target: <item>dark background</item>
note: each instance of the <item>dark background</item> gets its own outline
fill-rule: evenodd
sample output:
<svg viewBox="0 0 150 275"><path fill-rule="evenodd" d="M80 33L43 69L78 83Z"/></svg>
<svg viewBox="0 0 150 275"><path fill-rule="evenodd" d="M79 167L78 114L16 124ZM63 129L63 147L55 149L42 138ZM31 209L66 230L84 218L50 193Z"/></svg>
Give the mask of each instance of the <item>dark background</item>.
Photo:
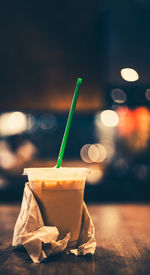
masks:
<svg viewBox="0 0 150 275"><path fill-rule="evenodd" d="M135 110L142 106L149 112L150 103L145 96L145 91L150 88L150 36L149 32L150 26L150 4L149 0L103 1L54 1L50 0L36 1L6 1L0 4L0 112L0 125L2 125L2 115L17 112L21 112L26 116L28 123L24 131L17 133L3 133L3 126L0 126L0 200L21 200L25 179L22 175L23 169L27 167L52 166L56 164L59 149L76 83L77 77L82 77L83 81L64 157L63 166L85 166L97 171L97 178L94 173L95 180L86 181L85 199L89 201L150 201L150 194L150 153L149 148L150 122L144 131L139 127L127 136L121 137L119 133L119 128L115 127L113 133L101 128L97 130L96 121L97 115L106 109L117 110L125 105L121 104L115 105L111 97L111 90L119 88L126 92L127 98L126 105L132 113L131 115L136 123ZM100 163L93 162L89 163L83 161L80 154L81 148L86 144L102 143L113 136L114 155ZM127 82L120 76L120 70L126 67L133 68L139 73L139 80L135 82ZM148 137L145 144L135 149L133 145L135 136L137 141L141 139L146 133ZM145 118L141 124L145 125ZM29 127L30 122L33 126ZM124 129L128 128L125 124Z"/></svg>

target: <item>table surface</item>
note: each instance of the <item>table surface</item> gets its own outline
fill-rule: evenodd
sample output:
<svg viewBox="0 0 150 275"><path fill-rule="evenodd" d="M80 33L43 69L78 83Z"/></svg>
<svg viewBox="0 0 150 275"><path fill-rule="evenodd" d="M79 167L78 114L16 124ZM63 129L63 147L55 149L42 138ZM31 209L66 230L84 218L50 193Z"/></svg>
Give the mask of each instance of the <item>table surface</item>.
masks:
<svg viewBox="0 0 150 275"><path fill-rule="evenodd" d="M150 274L150 205L133 204L115 205L88 205L88 208L94 222L96 231L97 248L95 255L89 256L81 256L77 257L73 255L60 255L51 257L47 262L38 264L32 263L25 250L18 251L13 249L11 245L13 230L20 209L20 205L13 205L0 205L0 274L11 275L15 275L19 274L23 275L34 274L42 275L55 274L71 275L96 274L100 275L115 274L131 274L138 274L143 275Z"/></svg>

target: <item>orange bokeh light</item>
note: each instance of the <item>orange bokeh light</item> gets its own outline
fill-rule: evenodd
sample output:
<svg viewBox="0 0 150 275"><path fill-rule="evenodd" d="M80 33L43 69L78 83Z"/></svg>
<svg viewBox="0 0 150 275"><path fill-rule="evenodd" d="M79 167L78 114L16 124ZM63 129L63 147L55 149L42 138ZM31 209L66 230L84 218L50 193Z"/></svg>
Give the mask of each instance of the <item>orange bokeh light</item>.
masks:
<svg viewBox="0 0 150 275"><path fill-rule="evenodd" d="M134 110L130 110L127 108L119 108L117 112L119 117L119 118L118 130L120 135L121 136L126 138L128 143L132 148L136 150L144 148L147 146L150 134L150 114L149 110L145 107L139 107Z"/></svg>
<svg viewBox="0 0 150 275"><path fill-rule="evenodd" d="M135 122L134 115L133 111L128 109L127 107L121 107L123 108L119 108L117 112L119 117L119 122L118 126L119 134L122 136L128 136L135 130L136 126Z"/></svg>

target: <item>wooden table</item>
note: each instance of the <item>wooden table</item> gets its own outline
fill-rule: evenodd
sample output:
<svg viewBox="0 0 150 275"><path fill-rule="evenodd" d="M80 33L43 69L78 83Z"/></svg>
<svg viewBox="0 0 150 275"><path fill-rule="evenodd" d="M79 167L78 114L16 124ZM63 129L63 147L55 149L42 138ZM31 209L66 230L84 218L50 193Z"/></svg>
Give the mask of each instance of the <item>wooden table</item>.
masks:
<svg viewBox="0 0 150 275"><path fill-rule="evenodd" d="M15 205L0 205L0 275L19 275L17 274L26 275L31 274L44 275L53 274L74 275L86 275L99 274L97 275L129 274L150 275L150 205L126 205L88 205L88 208L91 214L96 229L97 249L94 256L86 256L78 257L71 255L60 255L53 257L47 262L39 264L34 264L30 259L24 250L20 251L14 250L11 246L12 235L15 222L21 206Z"/></svg>

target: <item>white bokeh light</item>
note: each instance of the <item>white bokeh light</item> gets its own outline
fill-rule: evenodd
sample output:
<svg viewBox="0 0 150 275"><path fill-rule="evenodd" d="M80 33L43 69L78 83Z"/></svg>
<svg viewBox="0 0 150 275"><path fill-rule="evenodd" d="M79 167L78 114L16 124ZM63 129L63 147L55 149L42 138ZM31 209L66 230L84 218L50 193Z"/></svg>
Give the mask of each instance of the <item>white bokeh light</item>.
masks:
<svg viewBox="0 0 150 275"><path fill-rule="evenodd" d="M101 121L105 126L109 127L113 127L117 126L119 122L119 118L116 112L111 110L106 110L102 112L101 111L100 117Z"/></svg>
<svg viewBox="0 0 150 275"><path fill-rule="evenodd" d="M27 120L25 114L24 114L21 112L12 112L8 113L5 113L0 116L0 132L2 136L9 135L13 135L18 134L26 130L27 124Z"/></svg>
<svg viewBox="0 0 150 275"><path fill-rule="evenodd" d="M87 163L91 163L92 162L89 157L88 153L89 147L90 149L91 144L86 144L83 146L82 147L80 151L80 155L82 160Z"/></svg>
<svg viewBox="0 0 150 275"><path fill-rule="evenodd" d="M6 151L0 153L0 166L4 169L11 169L15 166L16 162L16 158L15 157L11 152L8 151L4 152Z"/></svg>
<svg viewBox="0 0 150 275"><path fill-rule="evenodd" d="M107 155L107 153L105 147L101 144L94 144L90 146L88 150L88 154L89 158L92 162L103 162L105 159Z"/></svg>
<svg viewBox="0 0 150 275"><path fill-rule="evenodd" d="M96 168L98 169L90 169L90 172L87 176L87 182L91 184L95 184L99 183L99 182L102 178L103 177L103 173L102 169Z"/></svg>
<svg viewBox="0 0 150 275"><path fill-rule="evenodd" d="M123 79L129 82L133 82L138 80L139 78L139 76L137 72L135 72L137 71L131 68L124 68L122 69L121 69L120 73Z"/></svg>

